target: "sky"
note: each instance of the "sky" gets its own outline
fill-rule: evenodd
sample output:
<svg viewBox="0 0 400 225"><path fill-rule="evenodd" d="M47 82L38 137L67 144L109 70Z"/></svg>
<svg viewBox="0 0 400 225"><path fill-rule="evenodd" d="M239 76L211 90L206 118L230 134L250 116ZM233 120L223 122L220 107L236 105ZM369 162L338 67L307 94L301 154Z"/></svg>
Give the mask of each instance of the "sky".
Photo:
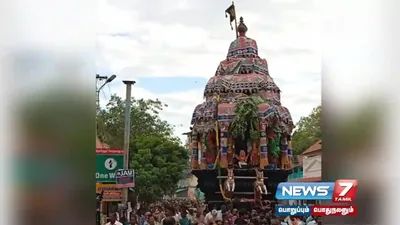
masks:
<svg viewBox="0 0 400 225"><path fill-rule="evenodd" d="M185 141L183 133L189 131L191 117L195 106L203 102L203 92L206 83L214 74L220 62L225 59L230 43L236 38L223 11L230 6L231 1L199 0L175 0L174 2L161 0L144 1L132 0L98 0L97 43L97 73L108 76L115 73L118 77L104 89L100 95L101 105L105 105L112 93L125 98L125 87L121 80L136 80L132 93L135 98L158 98L169 106L161 113L161 117L176 127L175 134ZM295 122L303 116L307 116L321 101L321 65L320 36L315 0L236 0L235 4L238 17L242 16L248 28L247 36L258 41L259 57L267 59L271 76L282 91L282 104L289 109Z"/></svg>

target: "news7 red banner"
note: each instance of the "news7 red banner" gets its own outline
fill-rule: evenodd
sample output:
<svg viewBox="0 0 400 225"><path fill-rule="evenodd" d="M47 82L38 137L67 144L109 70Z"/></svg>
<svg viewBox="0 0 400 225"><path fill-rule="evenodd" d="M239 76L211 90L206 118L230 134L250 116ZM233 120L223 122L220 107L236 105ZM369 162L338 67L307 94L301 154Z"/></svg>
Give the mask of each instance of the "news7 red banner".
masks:
<svg viewBox="0 0 400 225"><path fill-rule="evenodd" d="M357 214L357 206L312 206L311 213L312 216L356 216Z"/></svg>

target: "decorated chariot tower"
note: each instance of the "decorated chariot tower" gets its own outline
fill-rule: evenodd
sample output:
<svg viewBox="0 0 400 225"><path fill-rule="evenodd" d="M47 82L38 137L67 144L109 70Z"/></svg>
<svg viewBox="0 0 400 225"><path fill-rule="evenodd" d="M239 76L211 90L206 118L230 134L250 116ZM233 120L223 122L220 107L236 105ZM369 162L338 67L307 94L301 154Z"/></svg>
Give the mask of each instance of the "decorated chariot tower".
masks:
<svg viewBox="0 0 400 225"><path fill-rule="evenodd" d="M270 173L274 171L286 171L292 167L291 133L294 126L289 110L282 105L280 96L281 91L269 74L267 59L260 58L256 41L246 36L248 29L241 16L237 30L237 38L231 43L226 57L218 66L214 76L209 79L204 91L204 102L198 105L194 110L191 122L192 126L191 139L191 165L193 172L199 179L200 189L210 189L210 187L200 187L215 181L219 181L219 194L226 200L232 200L237 194L239 187L238 182L239 178L238 174L243 175L240 179L247 180L247 184L253 184L252 187L242 188L243 192L251 190L255 200L260 199L262 194L267 194L267 190L263 193L262 187L267 187L272 178L277 176ZM286 173L275 182L278 183L283 181L288 177ZM254 179L254 183L248 181ZM213 194L208 193L208 197Z"/></svg>

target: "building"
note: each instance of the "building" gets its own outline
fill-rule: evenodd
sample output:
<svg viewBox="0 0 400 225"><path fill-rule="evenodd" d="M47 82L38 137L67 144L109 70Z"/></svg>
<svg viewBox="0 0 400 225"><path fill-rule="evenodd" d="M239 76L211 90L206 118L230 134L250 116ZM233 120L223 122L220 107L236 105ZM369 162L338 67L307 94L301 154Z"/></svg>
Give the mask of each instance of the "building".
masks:
<svg viewBox="0 0 400 225"><path fill-rule="evenodd" d="M194 193L196 189L197 185L197 177L189 173L186 179L182 179L182 180L178 182L178 189L175 193L175 198L182 199L192 198L191 197L192 193Z"/></svg>
<svg viewBox="0 0 400 225"><path fill-rule="evenodd" d="M110 148L109 145L106 144L102 142L97 138L96 139L96 148Z"/></svg>
<svg viewBox="0 0 400 225"><path fill-rule="evenodd" d="M193 175L190 172L190 158L189 156L188 164L188 168L185 172L187 175L187 177L183 179L178 182L177 187L178 189L176 190L174 195L169 197L180 199L186 199L190 197L190 192L193 192L197 185L197 178ZM187 138L185 144L185 146L189 153L190 155L191 131L181 134L186 136Z"/></svg>
<svg viewBox="0 0 400 225"><path fill-rule="evenodd" d="M198 181L197 183L198 178L192 174L191 175L190 162L190 158L192 157L189 157L188 165L187 176L186 178L179 181L177 187L178 185L178 188L172 198L182 199L186 199L191 198L189 199L200 198L198 197L202 195L201 191L197 188ZM187 136L186 143L185 141L185 146L187 149L190 156L191 150L190 146L191 142L191 137L192 131L191 131L181 134ZM166 198L168 198L167 195Z"/></svg>
<svg viewBox="0 0 400 225"><path fill-rule="evenodd" d="M323 141L319 140L300 155L298 157L299 165L294 168L294 172L288 176L288 182L317 182L321 181L322 154L322 142ZM313 201L307 201L309 202L300 201L299 204L306 203L312 204L317 202ZM297 202L289 202L289 204L294 204Z"/></svg>

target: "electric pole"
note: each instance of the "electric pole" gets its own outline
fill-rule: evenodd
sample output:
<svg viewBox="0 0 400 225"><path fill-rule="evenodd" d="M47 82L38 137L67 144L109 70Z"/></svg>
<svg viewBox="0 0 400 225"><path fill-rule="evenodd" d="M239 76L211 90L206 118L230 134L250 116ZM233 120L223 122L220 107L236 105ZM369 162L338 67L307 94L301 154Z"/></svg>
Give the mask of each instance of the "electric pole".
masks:
<svg viewBox="0 0 400 225"><path fill-rule="evenodd" d="M124 169L129 169L129 148L130 140L131 120L131 92L132 86L137 82L133 81L124 80L123 82L126 86L126 94L125 117L125 121L124 126L125 124L124 135ZM128 201L128 188L124 188L123 192L124 194L124 202L127 203Z"/></svg>

